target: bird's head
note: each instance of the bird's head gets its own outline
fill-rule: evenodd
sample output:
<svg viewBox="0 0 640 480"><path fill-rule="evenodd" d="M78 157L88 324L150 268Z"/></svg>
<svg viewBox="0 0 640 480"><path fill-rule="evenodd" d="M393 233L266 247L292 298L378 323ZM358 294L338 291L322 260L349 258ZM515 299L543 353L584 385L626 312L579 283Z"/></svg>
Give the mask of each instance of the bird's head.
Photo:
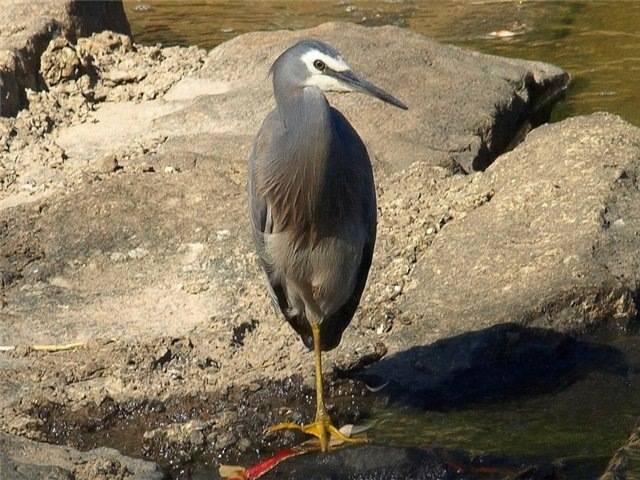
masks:
<svg viewBox="0 0 640 480"><path fill-rule="evenodd" d="M375 97L383 101L405 110L408 108L404 103L375 85L355 74L339 52L327 44L317 40L303 40L284 51L275 61L270 71L274 76L274 84L276 88L280 82L299 87L316 87L324 91L351 92L361 92Z"/></svg>

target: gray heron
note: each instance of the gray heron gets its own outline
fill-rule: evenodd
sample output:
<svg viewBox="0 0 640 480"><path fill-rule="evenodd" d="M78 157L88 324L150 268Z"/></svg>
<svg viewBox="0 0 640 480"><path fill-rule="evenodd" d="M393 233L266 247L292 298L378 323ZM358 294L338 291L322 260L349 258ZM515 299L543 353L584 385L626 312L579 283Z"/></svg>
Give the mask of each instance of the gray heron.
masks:
<svg viewBox="0 0 640 480"><path fill-rule="evenodd" d="M327 451L332 439L342 442L357 440L343 435L332 423L324 405L321 353L336 347L356 310L365 286L373 255L377 220L375 187L371 163L363 141L344 115L328 103L324 91L362 92L402 109L408 109L401 101L354 73L338 51L319 40L303 40L287 49L276 59L271 68L276 108L267 115L255 139L248 166L248 190L252 231L259 260L266 276L270 297L307 347L315 352L316 416L314 423L306 425L283 423L271 427L268 432L293 428L317 437L322 451Z"/></svg>

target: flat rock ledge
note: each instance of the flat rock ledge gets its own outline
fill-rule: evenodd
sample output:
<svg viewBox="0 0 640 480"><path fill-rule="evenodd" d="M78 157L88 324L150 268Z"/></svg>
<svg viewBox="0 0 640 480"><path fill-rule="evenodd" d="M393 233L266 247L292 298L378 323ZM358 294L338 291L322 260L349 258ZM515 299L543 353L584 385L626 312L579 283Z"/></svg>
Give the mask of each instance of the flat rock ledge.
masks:
<svg viewBox="0 0 640 480"><path fill-rule="evenodd" d="M151 462L125 457L115 450L106 448L99 448L85 452L81 452L68 447L62 447L29 440L0 432L0 478L9 480L164 480L168 478L162 473L157 465Z"/></svg>

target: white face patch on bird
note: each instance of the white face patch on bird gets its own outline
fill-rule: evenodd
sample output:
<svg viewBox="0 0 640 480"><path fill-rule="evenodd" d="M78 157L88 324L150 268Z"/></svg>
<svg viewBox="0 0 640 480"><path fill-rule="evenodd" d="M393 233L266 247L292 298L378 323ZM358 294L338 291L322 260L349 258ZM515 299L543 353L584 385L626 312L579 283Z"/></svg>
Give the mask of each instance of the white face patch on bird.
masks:
<svg viewBox="0 0 640 480"><path fill-rule="evenodd" d="M324 91L350 92L356 90L351 86L341 81L335 77L327 74L329 72L346 72L351 69L341 56L335 57L326 54L315 49L311 49L303 54L300 58L307 68L309 73L308 77L303 84L306 86L314 86Z"/></svg>
<svg viewBox="0 0 640 480"><path fill-rule="evenodd" d="M323 65L335 71L345 71L350 69L349 66L341 56L334 57L326 54L316 49L312 49L302 54L301 59L308 69L310 73L314 74L323 72L322 64Z"/></svg>
<svg viewBox="0 0 640 480"><path fill-rule="evenodd" d="M374 97L402 109L408 109L405 104L377 86L354 73L339 52L323 42L316 40L302 40L286 50L275 60L270 70L273 75L274 89L277 98L279 92L284 92L287 87L301 88L314 87L323 91L346 92L360 92Z"/></svg>

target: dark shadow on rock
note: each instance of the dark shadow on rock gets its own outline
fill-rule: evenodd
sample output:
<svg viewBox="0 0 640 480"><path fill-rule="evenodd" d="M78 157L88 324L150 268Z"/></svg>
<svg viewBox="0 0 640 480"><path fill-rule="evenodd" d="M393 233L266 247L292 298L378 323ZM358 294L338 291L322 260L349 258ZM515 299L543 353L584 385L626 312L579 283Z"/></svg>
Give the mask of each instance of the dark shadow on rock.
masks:
<svg viewBox="0 0 640 480"><path fill-rule="evenodd" d="M386 358L355 375L370 385L377 386L389 381L384 391L392 401L419 408L442 409L459 408L467 405L553 392L572 384L594 371L605 371L618 375L625 375L629 368L624 354L612 346L588 342L548 329L523 327L513 324L503 324L441 340L430 345L414 347Z"/></svg>
<svg viewBox="0 0 640 480"><path fill-rule="evenodd" d="M553 465L533 465L515 460L480 455L472 456L466 453L437 449L406 448L375 445L365 445L332 451L322 455L308 455L292 458L282 463L266 476L264 480L285 478L292 480L396 480L404 479L421 480L487 480L491 479L514 480L552 480L561 478Z"/></svg>
<svg viewBox="0 0 640 480"><path fill-rule="evenodd" d="M470 165L460 162L460 167L466 172L483 171L495 161L497 157L513 149L522 142L530 131L549 121L554 107L565 98L571 79L568 73L550 78L540 83L531 72L523 77L523 85L529 93L529 97L526 101L519 96L514 94L508 108L498 109L494 117L495 121L489 138L485 138L485 134L481 134L482 142L479 150Z"/></svg>

